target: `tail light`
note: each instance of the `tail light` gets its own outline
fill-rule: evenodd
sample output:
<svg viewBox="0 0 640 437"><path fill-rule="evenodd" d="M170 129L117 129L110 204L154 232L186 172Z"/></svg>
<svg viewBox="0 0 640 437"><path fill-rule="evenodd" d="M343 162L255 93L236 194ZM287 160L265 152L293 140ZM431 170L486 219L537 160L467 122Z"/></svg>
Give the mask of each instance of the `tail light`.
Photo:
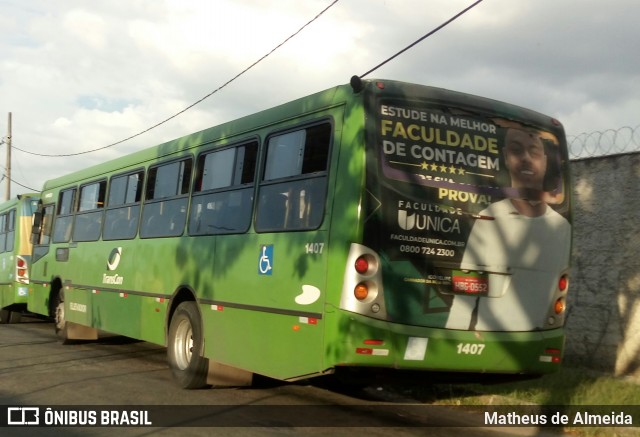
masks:
<svg viewBox="0 0 640 437"><path fill-rule="evenodd" d="M554 312L558 315L562 314L565 310L566 306L565 303L565 299L561 297L557 299L554 305Z"/></svg>
<svg viewBox="0 0 640 437"><path fill-rule="evenodd" d="M360 274L366 274L369 269L369 263L366 256L362 256L358 257L354 265L356 271Z"/></svg>
<svg viewBox="0 0 640 437"><path fill-rule="evenodd" d="M549 328L553 328L561 326L564 324L567 310L567 293L569 286L569 276L567 272L563 272L560 276L557 281L555 290L553 294L553 300L551 301L547 316L547 325Z"/></svg>
<svg viewBox="0 0 640 437"><path fill-rule="evenodd" d="M569 282L568 275L562 275L559 280L558 283L558 288L561 292L565 292L568 290Z"/></svg>
<svg viewBox="0 0 640 437"><path fill-rule="evenodd" d="M382 284L381 261L376 252L362 245L352 243L350 248L345 271L340 308L349 311L381 319L386 319L386 312L383 295Z"/></svg>
<svg viewBox="0 0 640 437"><path fill-rule="evenodd" d="M354 289L354 295L356 299L360 301L364 301L369 295L369 291L368 286L364 283L359 283Z"/></svg>
<svg viewBox="0 0 640 437"><path fill-rule="evenodd" d="M566 300L565 296L560 296L562 297L557 298L554 304L554 311L557 316L564 313L566 309ZM566 293L568 289L569 283L568 274L563 274L558 281L558 290L562 293Z"/></svg>
<svg viewBox="0 0 640 437"><path fill-rule="evenodd" d="M16 281L22 283L27 284L29 283L28 266L26 259L20 256L16 256Z"/></svg>
<svg viewBox="0 0 640 437"><path fill-rule="evenodd" d="M354 264L354 268L356 272L360 275L369 276L376 275L378 268L378 263L376 258L371 254L364 254L359 256L356 260Z"/></svg>
<svg viewBox="0 0 640 437"><path fill-rule="evenodd" d="M359 255L354 263L354 269L359 276L366 280L358 283L354 288L354 297L359 301L365 301L373 294L375 294L376 286L369 279L375 275L376 275L378 268L377 258L372 255L367 253L368 254Z"/></svg>

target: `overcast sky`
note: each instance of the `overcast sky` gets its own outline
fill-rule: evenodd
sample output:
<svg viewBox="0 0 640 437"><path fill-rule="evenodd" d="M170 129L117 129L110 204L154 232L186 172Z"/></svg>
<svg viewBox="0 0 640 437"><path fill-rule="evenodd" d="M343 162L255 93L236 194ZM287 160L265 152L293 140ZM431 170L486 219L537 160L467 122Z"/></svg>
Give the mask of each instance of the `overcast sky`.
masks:
<svg viewBox="0 0 640 437"><path fill-rule="evenodd" d="M7 114L13 112L13 146L36 153L73 153L102 147L135 134L171 116L210 93L271 50L334 1L330 0L56 0L0 0L0 138L7 136ZM369 76L407 81L472 93L524 106L561 119L568 135L640 125L640 58L638 54L640 3L636 0L485 0L467 14ZM45 180L349 81L352 74L360 75L471 4L474 0L340 0L315 22L231 85L164 125L134 139L102 151L76 157L50 158L33 156L13 149L12 180L39 190ZM6 147L0 146L0 172L4 173ZM12 183L12 195L30 190ZM3 199L6 181L0 182L0 195Z"/></svg>

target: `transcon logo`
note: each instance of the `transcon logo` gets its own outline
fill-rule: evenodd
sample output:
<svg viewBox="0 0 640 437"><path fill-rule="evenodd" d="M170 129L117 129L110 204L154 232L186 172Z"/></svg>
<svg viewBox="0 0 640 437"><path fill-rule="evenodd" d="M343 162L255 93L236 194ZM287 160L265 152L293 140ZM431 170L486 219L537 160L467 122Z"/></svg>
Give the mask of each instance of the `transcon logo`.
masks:
<svg viewBox="0 0 640 437"><path fill-rule="evenodd" d="M122 249L121 247L117 247L112 250L108 258L107 263L107 269L110 271L116 270L119 264L121 257L122 253Z"/></svg>
<svg viewBox="0 0 640 437"><path fill-rule="evenodd" d="M112 250L108 257L107 264L107 268L110 272L116 270L118 266L121 259L122 253L122 247L117 247ZM111 275L106 274L103 274L102 283L104 284L117 285L121 285L124 281L124 277L117 274Z"/></svg>
<svg viewBox="0 0 640 437"><path fill-rule="evenodd" d="M103 279L102 283L105 284L118 285L122 285L124 280L124 277L117 275L111 275L103 274Z"/></svg>

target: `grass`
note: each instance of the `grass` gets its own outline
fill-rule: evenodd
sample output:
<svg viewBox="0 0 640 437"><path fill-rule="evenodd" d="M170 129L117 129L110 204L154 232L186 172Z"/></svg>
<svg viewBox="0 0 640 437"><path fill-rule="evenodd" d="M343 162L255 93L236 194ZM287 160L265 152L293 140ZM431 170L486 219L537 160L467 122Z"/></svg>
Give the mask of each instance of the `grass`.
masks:
<svg viewBox="0 0 640 437"><path fill-rule="evenodd" d="M640 405L640 382L629 379L597 374L585 369L572 367L564 367L557 373L531 380L487 385L477 384L435 384L430 386L412 389L412 396L423 402L444 405L462 405L475 406L498 405L529 405L552 406L575 405ZM567 427L564 429L573 435L586 436L600 435L604 436L631 435L640 435L638 428L622 427ZM637 422L640 418L635 416L633 421Z"/></svg>
<svg viewBox="0 0 640 437"><path fill-rule="evenodd" d="M473 385L468 388L476 393L487 395L496 395L539 405L640 405L640 384L627 379L603 375L597 375L583 369L566 367L557 373L532 380L492 385Z"/></svg>

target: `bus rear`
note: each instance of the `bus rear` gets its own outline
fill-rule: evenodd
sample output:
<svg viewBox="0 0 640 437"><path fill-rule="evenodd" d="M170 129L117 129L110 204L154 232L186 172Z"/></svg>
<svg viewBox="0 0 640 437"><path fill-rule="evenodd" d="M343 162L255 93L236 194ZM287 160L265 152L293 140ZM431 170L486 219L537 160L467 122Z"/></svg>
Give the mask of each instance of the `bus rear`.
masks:
<svg viewBox="0 0 640 437"><path fill-rule="evenodd" d="M28 293L29 275L29 266L31 258L31 245L30 240L33 221L33 214L37 208L38 194L23 194L0 205L0 323L14 323L19 321L23 310L26 310Z"/></svg>
<svg viewBox="0 0 640 437"><path fill-rule="evenodd" d="M365 133L367 152L363 242L351 245L340 305L350 316L340 329L352 333L340 359L344 364L411 369L514 374L541 374L555 371L562 361L571 236L567 146L562 126L556 120L519 107L451 91L389 81L367 81L362 83L366 114Z"/></svg>

